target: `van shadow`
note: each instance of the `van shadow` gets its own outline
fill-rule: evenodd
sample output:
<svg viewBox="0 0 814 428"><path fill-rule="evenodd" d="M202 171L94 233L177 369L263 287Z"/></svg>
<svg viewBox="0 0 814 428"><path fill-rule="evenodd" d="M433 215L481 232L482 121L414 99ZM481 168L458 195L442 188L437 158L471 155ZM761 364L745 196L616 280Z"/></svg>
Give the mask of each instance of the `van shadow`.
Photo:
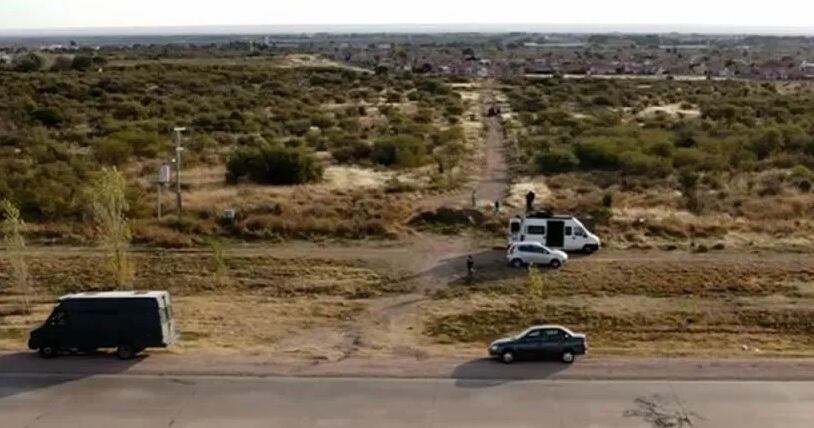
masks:
<svg viewBox="0 0 814 428"><path fill-rule="evenodd" d="M571 365L557 361L521 361L511 364L505 364L493 359L483 358L468 361L456 367L451 376L455 381L455 386L459 388L484 388L493 387L517 381L549 379L568 369Z"/></svg>
<svg viewBox="0 0 814 428"><path fill-rule="evenodd" d="M54 359L42 359L34 352L15 352L17 353L0 354L0 400L17 395L83 379L94 375L122 373L145 358L147 356L139 356L130 360L120 360L110 353L101 352L85 355L63 355Z"/></svg>

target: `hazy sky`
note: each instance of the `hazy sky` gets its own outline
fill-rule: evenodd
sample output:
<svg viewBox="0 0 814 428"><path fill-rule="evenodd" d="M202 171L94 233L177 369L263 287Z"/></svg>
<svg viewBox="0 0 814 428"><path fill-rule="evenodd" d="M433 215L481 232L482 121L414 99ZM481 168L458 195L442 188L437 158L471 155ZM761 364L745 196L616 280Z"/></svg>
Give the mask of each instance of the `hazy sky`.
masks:
<svg viewBox="0 0 814 428"><path fill-rule="evenodd" d="M478 0L456 1L434 0L284 0L37 0L0 0L0 30L50 28L215 25L423 23L471 23L650 24L672 24L791 27L814 27L814 0L739 0L688 0L674 1L644 0Z"/></svg>

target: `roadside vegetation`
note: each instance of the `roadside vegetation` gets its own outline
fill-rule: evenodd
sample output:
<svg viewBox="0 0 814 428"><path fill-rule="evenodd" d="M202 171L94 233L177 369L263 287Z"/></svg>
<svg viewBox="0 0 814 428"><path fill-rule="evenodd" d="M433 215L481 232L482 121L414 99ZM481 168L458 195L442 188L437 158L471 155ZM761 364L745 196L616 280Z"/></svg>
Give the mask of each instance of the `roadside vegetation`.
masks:
<svg viewBox="0 0 814 428"><path fill-rule="evenodd" d="M398 230L385 213L397 197L385 198L382 208L355 210L354 225L331 213L377 202L358 188L332 186L331 177L368 172L386 177L375 184L384 192L396 194L449 186L452 182L434 176L459 168L465 141L460 117L467 105L444 80L407 73L382 75L330 65L309 67L285 63L285 58L228 56L216 58L192 51L180 61L155 59L155 53L136 49L107 51L88 58L76 55L69 66L56 61L60 58L21 57L19 65L0 72L2 110L0 116L0 197L12 201L31 225L31 237L66 243L87 243L92 234L83 224L89 202L82 193L83 185L102 167L117 167L128 178L129 217L134 220L133 234L136 241L179 246L202 243L201 234L243 238L334 236L353 238L365 235L387 237ZM174 152L171 130L175 126L187 126L190 131L185 137L184 168L189 174L183 190L191 193L187 219L176 222L154 222L155 183L158 165L172 160ZM248 207L243 193L274 192L265 188L307 184L299 193L313 196L306 221L319 224L287 224L287 211L304 214L286 198L262 198L266 208ZM237 208L241 222L226 227L218 223L219 209ZM203 194L231 194L235 196L216 201L202 199ZM318 195L334 191L336 200L329 203ZM263 227L257 229L258 215L265 218Z"/></svg>
<svg viewBox="0 0 814 428"><path fill-rule="evenodd" d="M373 269L362 262L303 257L277 257L269 255L229 255L218 243L213 242L208 250L184 252L134 252L130 257L138 269L130 284L137 290L161 288L169 291L173 297L175 318L180 332L179 351L201 349L211 352L278 352L278 356L309 358L332 347L334 343L320 344L317 337L309 337L290 344L283 341L300 333L310 336L309 330L323 328L341 332L342 325L355 321L368 306L373 298L409 292L409 288L391 273ZM48 316L56 297L73 292L111 290L110 273L98 267L106 265L105 253L79 250L65 253L45 250L28 255L31 286L29 290L1 287L0 292L0 349L22 349L30 329ZM0 281L9 285L12 261L5 257L0 260ZM32 311L25 311L20 304L22 296L28 297ZM301 347L312 340L317 340L310 351Z"/></svg>
<svg viewBox="0 0 814 428"><path fill-rule="evenodd" d="M425 333L441 346L464 346L468 344L479 350L485 343L513 331L518 332L530 325L550 323L562 324L588 333L591 353L596 355L725 356L810 356L814 337L813 289L810 285L814 279L814 265L803 255L782 255L768 256L723 254L707 257L685 254L681 257L656 259L647 257L613 260L574 260L559 270L510 271L505 269L481 273L474 284L459 282L431 294L433 302L428 305Z"/></svg>
<svg viewBox="0 0 814 428"><path fill-rule="evenodd" d="M545 183L553 194L542 203L549 208L594 215L611 243L644 247L699 241L709 246L723 240L732 245L770 246L772 236L812 237L814 162L814 95L811 84L737 81L640 81L620 79L549 79L505 80L505 91L514 113L509 123L518 175L546 175Z"/></svg>

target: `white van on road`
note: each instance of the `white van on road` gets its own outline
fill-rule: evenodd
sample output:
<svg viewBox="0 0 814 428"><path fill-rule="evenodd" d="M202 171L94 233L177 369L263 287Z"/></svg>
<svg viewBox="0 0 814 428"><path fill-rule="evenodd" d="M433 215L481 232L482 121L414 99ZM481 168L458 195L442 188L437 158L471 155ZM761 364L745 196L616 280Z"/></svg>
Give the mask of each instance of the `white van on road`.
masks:
<svg viewBox="0 0 814 428"><path fill-rule="evenodd" d="M599 249L601 245L599 237L592 233L576 218L572 216L558 215L547 213L531 213L524 217L516 217L509 220L508 237L509 245L520 242L540 242L548 248L574 252L579 251L590 254Z"/></svg>

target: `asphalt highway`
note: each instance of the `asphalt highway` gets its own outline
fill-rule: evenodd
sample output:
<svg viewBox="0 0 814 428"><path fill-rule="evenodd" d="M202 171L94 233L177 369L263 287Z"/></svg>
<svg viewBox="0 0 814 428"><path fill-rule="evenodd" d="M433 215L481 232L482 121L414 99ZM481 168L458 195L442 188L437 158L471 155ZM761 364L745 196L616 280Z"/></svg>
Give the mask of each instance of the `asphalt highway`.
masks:
<svg viewBox="0 0 814 428"><path fill-rule="evenodd" d="M85 428L132 427L355 427L569 427L688 427L786 428L814 426L814 382L771 381L518 380L354 378L326 378L126 375L96 375L86 376L0 373L0 426L7 428L81 427Z"/></svg>

